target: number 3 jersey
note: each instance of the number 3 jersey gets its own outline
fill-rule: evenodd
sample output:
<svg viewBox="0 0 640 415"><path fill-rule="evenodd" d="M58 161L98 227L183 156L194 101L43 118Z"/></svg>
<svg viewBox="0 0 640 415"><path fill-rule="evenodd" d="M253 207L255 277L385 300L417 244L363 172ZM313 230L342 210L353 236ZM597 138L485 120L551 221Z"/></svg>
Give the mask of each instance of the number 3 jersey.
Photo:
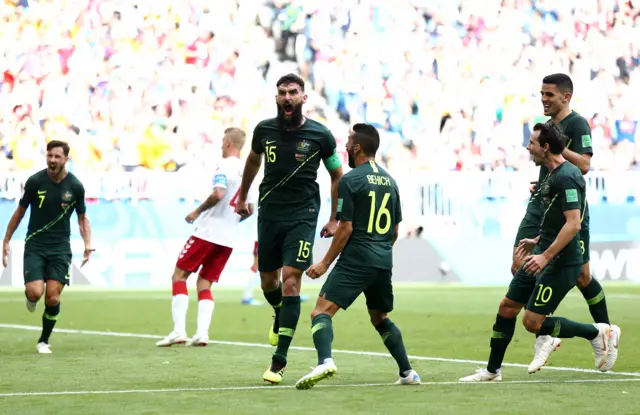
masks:
<svg viewBox="0 0 640 415"><path fill-rule="evenodd" d="M235 248L238 241L238 232L237 227L241 218L235 211L236 205L244 168L244 163L237 157L230 157L221 159L215 171L212 186L212 191L216 189L225 189L224 197L213 207L203 212L196 223L195 229L193 235L203 240L222 246ZM250 190L248 197L248 203L253 203L253 196Z"/></svg>
<svg viewBox="0 0 640 415"><path fill-rule="evenodd" d="M338 185L338 201L337 216L340 221L351 221L353 228L352 234L339 259L339 263L343 266L360 267L365 266L392 270L392 249L394 234L394 227L402 221L402 214L398 188L394 179L383 169L372 161L360 165L343 176Z"/></svg>

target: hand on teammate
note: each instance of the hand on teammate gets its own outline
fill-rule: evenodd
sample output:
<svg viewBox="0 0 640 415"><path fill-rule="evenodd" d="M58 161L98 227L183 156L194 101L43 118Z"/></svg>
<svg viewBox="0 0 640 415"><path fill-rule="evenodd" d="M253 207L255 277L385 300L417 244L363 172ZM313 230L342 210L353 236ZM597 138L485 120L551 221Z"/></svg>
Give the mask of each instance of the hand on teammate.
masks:
<svg viewBox="0 0 640 415"><path fill-rule="evenodd" d="M3 248L2 261L3 267L7 267L9 252L10 254L10 245L8 241L3 241Z"/></svg>
<svg viewBox="0 0 640 415"><path fill-rule="evenodd" d="M190 214L186 216L185 221L190 224L192 224L196 221L200 214L197 210L195 210L190 213Z"/></svg>
<svg viewBox="0 0 640 415"><path fill-rule="evenodd" d="M517 258L524 260L533 250L538 243L540 236L539 236L534 239L525 238L520 241L516 249L515 253Z"/></svg>
<svg viewBox="0 0 640 415"><path fill-rule="evenodd" d="M334 219L331 219L322 229L320 233L320 236L324 238L330 238L334 236L336 231L338 227L338 221Z"/></svg>
<svg viewBox="0 0 640 415"><path fill-rule="evenodd" d="M83 260L80 267L81 268L88 262L91 256L92 252L96 251L86 246L83 255Z"/></svg>
<svg viewBox="0 0 640 415"><path fill-rule="evenodd" d="M535 276L539 275L546 266L549 261L544 255L540 254L539 255L529 256L525 258L525 262L523 266L523 270L528 273L527 274Z"/></svg>
<svg viewBox="0 0 640 415"><path fill-rule="evenodd" d="M320 277L327 272L328 268L328 265L321 261L309 267L306 271L307 275L312 279L316 279Z"/></svg>

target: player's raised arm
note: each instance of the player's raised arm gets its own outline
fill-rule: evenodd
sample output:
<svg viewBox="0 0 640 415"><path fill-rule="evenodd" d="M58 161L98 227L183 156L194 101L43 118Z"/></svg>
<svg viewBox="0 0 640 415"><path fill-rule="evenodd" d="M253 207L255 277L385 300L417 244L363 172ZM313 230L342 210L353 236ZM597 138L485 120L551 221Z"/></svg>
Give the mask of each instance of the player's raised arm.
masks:
<svg viewBox="0 0 640 415"><path fill-rule="evenodd" d="M590 164L593 153L592 147L591 130L586 120L581 118L579 122L574 127L570 133L569 142L562 153L563 157L580 169L583 175L587 174L590 169Z"/></svg>
<svg viewBox="0 0 640 415"><path fill-rule="evenodd" d="M323 161L325 167L329 173L331 180L331 214L329 222L324 226L321 232L321 237L331 237L335 234L338 222L336 217L338 202L338 184L343 175L341 163L336 151L336 146L335 139L332 134L328 131L328 145L324 148Z"/></svg>

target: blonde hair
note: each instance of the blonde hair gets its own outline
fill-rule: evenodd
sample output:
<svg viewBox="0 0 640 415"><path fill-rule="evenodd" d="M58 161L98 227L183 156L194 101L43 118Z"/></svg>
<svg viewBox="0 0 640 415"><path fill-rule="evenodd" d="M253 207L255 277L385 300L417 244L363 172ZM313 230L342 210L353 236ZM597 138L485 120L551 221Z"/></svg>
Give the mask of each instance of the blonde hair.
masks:
<svg viewBox="0 0 640 415"><path fill-rule="evenodd" d="M224 130L224 138L228 140L232 145L234 147L239 150L243 148L245 143L246 135L245 131L239 128L234 127L230 127Z"/></svg>

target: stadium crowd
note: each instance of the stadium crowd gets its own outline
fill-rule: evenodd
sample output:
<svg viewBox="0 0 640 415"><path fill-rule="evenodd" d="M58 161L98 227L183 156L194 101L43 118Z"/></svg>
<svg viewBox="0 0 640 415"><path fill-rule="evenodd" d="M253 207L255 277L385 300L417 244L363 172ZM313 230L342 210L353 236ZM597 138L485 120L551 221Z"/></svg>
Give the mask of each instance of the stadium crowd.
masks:
<svg viewBox="0 0 640 415"><path fill-rule="evenodd" d="M458 170L518 170L531 167L525 147L532 125L540 120L539 81L552 71L570 73L576 86L573 107L592 122L594 150L593 170L626 170L640 167L640 108L632 98L640 96L640 8L636 2L617 0L271 0L151 0L3 0L0 20L0 171L29 171L41 166L46 140L63 139L72 144L71 167L74 171L100 172L142 169L174 171L206 168L218 148L222 130L231 124L250 130L258 120L275 115L275 80L285 72L296 71L309 79L307 113L330 125L342 150L350 123L365 120L384 129L380 160L394 173Z"/></svg>

